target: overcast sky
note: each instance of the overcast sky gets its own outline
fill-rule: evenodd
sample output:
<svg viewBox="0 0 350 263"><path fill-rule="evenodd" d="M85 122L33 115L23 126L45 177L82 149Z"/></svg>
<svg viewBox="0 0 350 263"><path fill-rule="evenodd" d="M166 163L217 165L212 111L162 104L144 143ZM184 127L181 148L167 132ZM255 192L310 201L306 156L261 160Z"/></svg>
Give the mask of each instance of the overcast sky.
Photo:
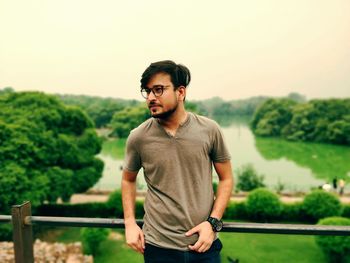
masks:
<svg viewBox="0 0 350 263"><path fill-rule="evenodd" d="M169 1L165 0L123 1L109 0L0 0L0 88L13 87L16 91L29 90L40 90L48 93L79 94L140 99L139 86L140 75L151 62L168 59L187 65L192 72L192 81L188 89L187 99L202 99L218 96L228 100L260 95L282 96L292 92L298 92L310 98L350 97L350 0L259 0L195 1L185 0Z"/></svg>

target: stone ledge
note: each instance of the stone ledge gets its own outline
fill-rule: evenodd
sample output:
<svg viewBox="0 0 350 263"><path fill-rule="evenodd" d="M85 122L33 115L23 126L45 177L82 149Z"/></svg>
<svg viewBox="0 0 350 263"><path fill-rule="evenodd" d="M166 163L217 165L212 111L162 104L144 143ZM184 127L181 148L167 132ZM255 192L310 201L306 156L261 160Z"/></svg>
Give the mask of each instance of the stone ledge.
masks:
<svg viewBox="0 0 350 263"><path fill-rule="evenodd" d="M89 256L83 255L81 242L69 243L70 244L58 243L51 243L43 242L37 239L34 244L34 255L36 263L93 263L93 257ZM14 263L14 255L13 242L0 242L0 263Z"/></svg>

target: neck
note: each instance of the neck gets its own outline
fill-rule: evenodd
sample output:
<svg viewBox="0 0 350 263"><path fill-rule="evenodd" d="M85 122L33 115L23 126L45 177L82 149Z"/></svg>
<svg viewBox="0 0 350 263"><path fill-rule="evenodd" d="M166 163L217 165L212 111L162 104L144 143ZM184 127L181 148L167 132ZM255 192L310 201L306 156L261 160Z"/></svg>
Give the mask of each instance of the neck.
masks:
<svg viewBox="0 0 350 263"><path fill-rule="evenodd" d="M186 119L188 114L185 109L184 107L179 106L176 110L172 115L165 119L158 119L159 123L163 126L167 128L172 130L176 130L181 124L185 122Z"/></svg>

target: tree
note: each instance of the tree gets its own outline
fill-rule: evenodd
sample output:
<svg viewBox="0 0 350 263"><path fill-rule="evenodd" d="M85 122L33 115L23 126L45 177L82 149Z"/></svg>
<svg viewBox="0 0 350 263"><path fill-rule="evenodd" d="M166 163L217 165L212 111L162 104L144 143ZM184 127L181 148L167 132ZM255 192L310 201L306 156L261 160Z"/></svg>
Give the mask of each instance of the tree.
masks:
<svg viewBox="0 0 350 263"><path fill-rule="evenodd" d="M11 87L6 87L2 89L0 89L0 95L4 94L13 93L14 91L15 90Z"/></svg>
<svg viewBox="0 0 350 263"><path fill-rule="evenodd" d="M288 94L287 98L299 103L303 103L306 102L306 98L305 96L300 94L296 92L292 92Z"/></svg>
<svg viewBox="0 0 350 263"><path fill-rule="evenodd" d="M255 113L252 121L251 126L253 130L257 135L268 136L280 136L282 131L292 118L292 109L296 102L288 99L268 99L265 103L261 105Z"/></svg>
<svg viewBox="0 0 350 263"><path fill-rule="evenodd" d="M267 101L255 112L251 127L255 134L263 136L278 136L283 137L289 140L302 141L309 141L333 143L348 145L350 144L350 99L313 100L306 103L302 103L298 104L294 101L283 99L279 100L271 99Z"/></svg>
<svg viewBox="0 0 350 263"><path fill-rule="evenodd" d="M122 110L115 113L110 124L110 125L113 130L111 134L120 138L126 138L129 134L131 130L135 128L143 122L149 118L149 110L143 102L136 107L128 107Z"/></svg>
<svg viewBox="0 0 350 263"><path fill-rule="evenodd" d="M36 92L25 92L19 93L13 92L0 97L0 212L8 211L11 205L20 203L25 200L30 200L33 206L39 205L46 200L54 203L60 197L67 201L73 193L85 191L96 183L102 174L103 162L94 156L101 151L101 142L94 130L94 126L90 118L78 108L65 106L55 97Z"/></svg>
<svg viewBox="0 0 350 263"><path fill-rule="evenodd" d="M350 126L350 118L348 117L350 112L350 99L332 99L328 100L313 100L305 104L298 104L293 110L293 116L283 133L283 136L291 140L313 141L322 142L327 142L343 144L349 144L346 134Z"/></svg>
<svg viewBox="0 0 350 263"><path fill-rule="evenodd" d="M115 112L119 111L127 107L131 107L137 105L139 102L135 100L127 100L115 98L105 98L93 96L79 95L80 96L74 95L60 95L59 97L65 104L73 106L77 106L86 112L89 116L94 122L97 128L107 127L111 120Z"/></svg>

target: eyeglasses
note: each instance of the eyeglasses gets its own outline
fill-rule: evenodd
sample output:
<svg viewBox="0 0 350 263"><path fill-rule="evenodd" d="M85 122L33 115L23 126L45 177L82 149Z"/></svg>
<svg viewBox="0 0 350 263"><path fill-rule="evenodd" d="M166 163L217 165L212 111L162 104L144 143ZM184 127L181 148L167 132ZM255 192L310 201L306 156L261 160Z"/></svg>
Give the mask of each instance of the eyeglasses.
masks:
<svg viewBox="0 0 350 263"><path fill-rule="evenodd" d="M155 97L159 97L162 96L165 88L171 86L169 85L165 85L167 86L161 85L154 85L152 89L148 88L141 88L141 94L146 100L152 91Z"/></svg>

